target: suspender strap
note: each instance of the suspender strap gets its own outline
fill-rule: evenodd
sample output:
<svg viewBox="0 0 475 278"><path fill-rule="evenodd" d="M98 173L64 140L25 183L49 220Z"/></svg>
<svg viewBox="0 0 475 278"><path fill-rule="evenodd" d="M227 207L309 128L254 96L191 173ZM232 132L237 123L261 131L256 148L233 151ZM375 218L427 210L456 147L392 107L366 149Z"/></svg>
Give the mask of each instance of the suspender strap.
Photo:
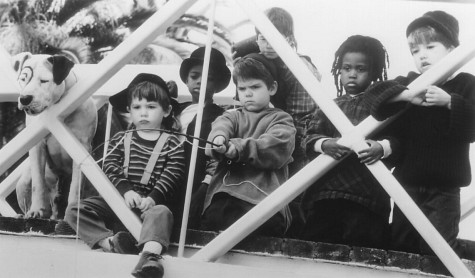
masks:
<svg viewBox="0 0 475 278"><path fill-rule="evenodd" d="M128 175L128 171L130 160L130 148L132 136L132 132L128 132L125 134L124 141L124 156L125 154L123 166L124 175L127 179Z"/></svg>
<svg viewBox="0 0 475 278"><path fill-rule="evenodd" d="M162 149L170 134L166 133L161 133L161 134L158 140L150 157L144 172L141 179L141 184L147 185L151 177L151 175L154 169L159 156Z"/></svg>

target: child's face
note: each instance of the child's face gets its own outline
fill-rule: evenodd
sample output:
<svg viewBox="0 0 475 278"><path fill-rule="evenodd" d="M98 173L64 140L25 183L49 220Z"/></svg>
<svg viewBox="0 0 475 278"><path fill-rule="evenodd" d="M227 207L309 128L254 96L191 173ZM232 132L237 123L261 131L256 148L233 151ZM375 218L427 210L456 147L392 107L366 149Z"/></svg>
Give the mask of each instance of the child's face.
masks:
<svg viewBox="0 0 475 278"><path fill-rule="evenodd" d="M434 41L432 42L416 44L411 44L410 50L413 57L414 61L416 67L420 73L424 73L449 53L453 50L453 47L447 47L440 42L436 42Z"/></svg>
<svg viewBox="0 0 475 278"><path fill-rule="evenodd" d="M369 66L366 55L362 53L356 52L349 52L343 55L342 61L342 65L340 71L342 84L347 94L353 95L358 94L362 92L371 84L371 80L369 72Z"/></svg>
<svg viewBox="0 0 475 278"><path fill-rule="evenodd" d="M139 98L133 98L130 106L129 110L131 117L133 123L137 129L156 129L161 128L161 126L163 119L168 116L171 110L171 106L165 111L160 104L156 101L147 101L147 99L143 98L139 100Z"/></svg>
<svg viewBox="0 0 475 278"><path fill-rule="evenodd" d="M257 44L259 48L261 54L265 56L266 58L270 59L274 59L278 57L278 55L272 47L267 41L262 34L258 34L257 37Z"/></svg>
<svg viewBox="0 0 475 278"><path fill-rule="evenodd" d="M186 84L192 97L192 103L198 103L202 77L202 71L203 65L196 65L191 68L189 72L186 80ZM212 99L213 95L216 90L216 79L214 74L210 69L208 76L207 86L206 91L206 95L205 99L207 100Z"/></svg>
<svg viewBox="0 0 475 278"><path fill-rule="evenodd" d="M276 81L269 89L263 80L257 79L245 79L247 80L237 79L237 89L240 103L241 103L245 110L253 112L258 112L269 107L270 100L270 96L274 95L277 89L277 85Z"/></svg>

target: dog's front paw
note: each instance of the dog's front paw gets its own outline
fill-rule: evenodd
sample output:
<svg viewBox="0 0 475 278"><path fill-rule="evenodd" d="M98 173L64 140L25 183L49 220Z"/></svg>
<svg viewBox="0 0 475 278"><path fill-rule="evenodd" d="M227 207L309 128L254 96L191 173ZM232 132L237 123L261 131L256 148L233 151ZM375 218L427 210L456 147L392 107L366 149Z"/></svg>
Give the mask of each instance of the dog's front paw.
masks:
<svg viewBox="0 0 475 278"><path fill-rule="evenodd" d="M26 213L25 217L28 218L49 218L51 215L51 211L46 209L47 208L42 208L38 209L31 209Z"/></svg>

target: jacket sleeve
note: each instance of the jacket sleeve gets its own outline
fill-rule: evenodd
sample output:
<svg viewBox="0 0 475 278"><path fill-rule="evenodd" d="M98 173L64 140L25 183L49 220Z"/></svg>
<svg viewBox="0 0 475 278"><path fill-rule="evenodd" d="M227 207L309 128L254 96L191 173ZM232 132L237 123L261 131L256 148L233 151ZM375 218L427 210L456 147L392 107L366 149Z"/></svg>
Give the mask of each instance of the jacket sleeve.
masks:
<svg viewBox="0 0 475 278"><path fill-rule="evenodd" d="M315 142L323 138L331 138L340 136L338 132L332 123L328 119L321 109L317 108L317 110L313 114L307 130L303 138L302 142L302 146L306 151L307 155L309 159L313 159L319 155L314 148Z"/></svg>
<svg viewBox="0 0 475 278"><path fill-rule="evenodd" d="M211 131L208 136L208 141L212 143L214 139L219 136L223 136L226 140L225 144L227 145L231 137L234 137L235 131L235 127L233 123L236 122L235 115L232 111L226 111L213 122ZM223 155L213 150L212 146L208 142L206 146L205 154L219 161L223 159Z"/></svg>
<svg viewBox="0 0 475 278"><path fill-rule="evenodd" d="M475 142L475 77L467 73L461 74L463 79L462 78L461 91L459 92L448 92L451 96L450 122L449 127L448 134L457 139L471 142Z"/></svg>
<svg viewBox="0 0 475 278"><path fill-rule="evenodd" d="M388 100L398 95L407 89L407 85L420 75L415 74L417 73L410 72L408 77L400 76L393 80L377 82L368 87L364 95L364 101L366 106L370 107L370 114L377 120L382 121L394 115L406 107L411 104L402 101L389 103Z"/></svg>
<svg viewBox="0 0 475 278"><path fill-rule="evenodd" d="M108 150L108 154L104 161L104 172L106 175L122 196L128 191L133 189L132 185L125 176L123 167L124 159L124 146L123 142L124 132L119 132L112 138L109 144Z"/></svg>
<svg viewBox="0 0 475 278"><path fill-rule="evenodd" d="M179 190L179 187L185 174L185 155L183 147L179 140L176 136L170 136L168 142L168 147L164 148L164 150L167 154L166 162L163 170L153 189L148 195L154 200L156 204L166 204L170 201L173 200Z"/></svg>
<svg viewBox="0 0 475 278"><path fill-rule="evenodd" d="M230 140L236 147L238 154L236 161L239 162L246 163L261 169L279 169L289 163L295 146L295 138L296 130L293 124L293 121L290 115L282 111L280 111L269 117L272 117L265 131L257 138L231 138Z"/></svg>

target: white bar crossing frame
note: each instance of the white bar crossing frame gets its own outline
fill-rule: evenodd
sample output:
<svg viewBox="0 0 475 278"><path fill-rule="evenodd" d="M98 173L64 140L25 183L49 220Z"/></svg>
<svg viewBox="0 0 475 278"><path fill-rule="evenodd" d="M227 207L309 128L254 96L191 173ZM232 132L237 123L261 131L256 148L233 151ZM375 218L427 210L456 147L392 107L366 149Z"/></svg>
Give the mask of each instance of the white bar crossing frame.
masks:
<svg viewBox="0 0 475 278"><path fill-rule="evenodd" d="M162 8L98 65L98 71L94 78L82 80L71 89L71 93L58 104L38 117L34 124L30 125L4 147L0 151L0 157L7 159L0 161L0 174L5 172L16 161L40 140L51 132L58 140L76 162L80 164L83 172L99 191L133 235L138 238L141 223L125 205L121 197L91 157L77 141L61 120L70 113L90 96L128 61L190 7L197 0L172 0ZM369 117L357 127L352 126L344 114L331 99L321 92L321 86L269 21L250 0L238 0L239 4L311 95L343 136L340 142L356 150L361 149L364 138L382 124ZM213 261L226 252L303 191L332 167L338 163L334 160L324 155L314 160L238 221L195 255L193 259ZM456 277L472 277L470 272L418 208L381 162L368 167L409 219L449 270ZM426 86L449 76L475 55L475 49L461 45L436 66L412 83L409 88L414 91L422 90ZM0 197L4 193L5 187L0 187Z"/></svg>

